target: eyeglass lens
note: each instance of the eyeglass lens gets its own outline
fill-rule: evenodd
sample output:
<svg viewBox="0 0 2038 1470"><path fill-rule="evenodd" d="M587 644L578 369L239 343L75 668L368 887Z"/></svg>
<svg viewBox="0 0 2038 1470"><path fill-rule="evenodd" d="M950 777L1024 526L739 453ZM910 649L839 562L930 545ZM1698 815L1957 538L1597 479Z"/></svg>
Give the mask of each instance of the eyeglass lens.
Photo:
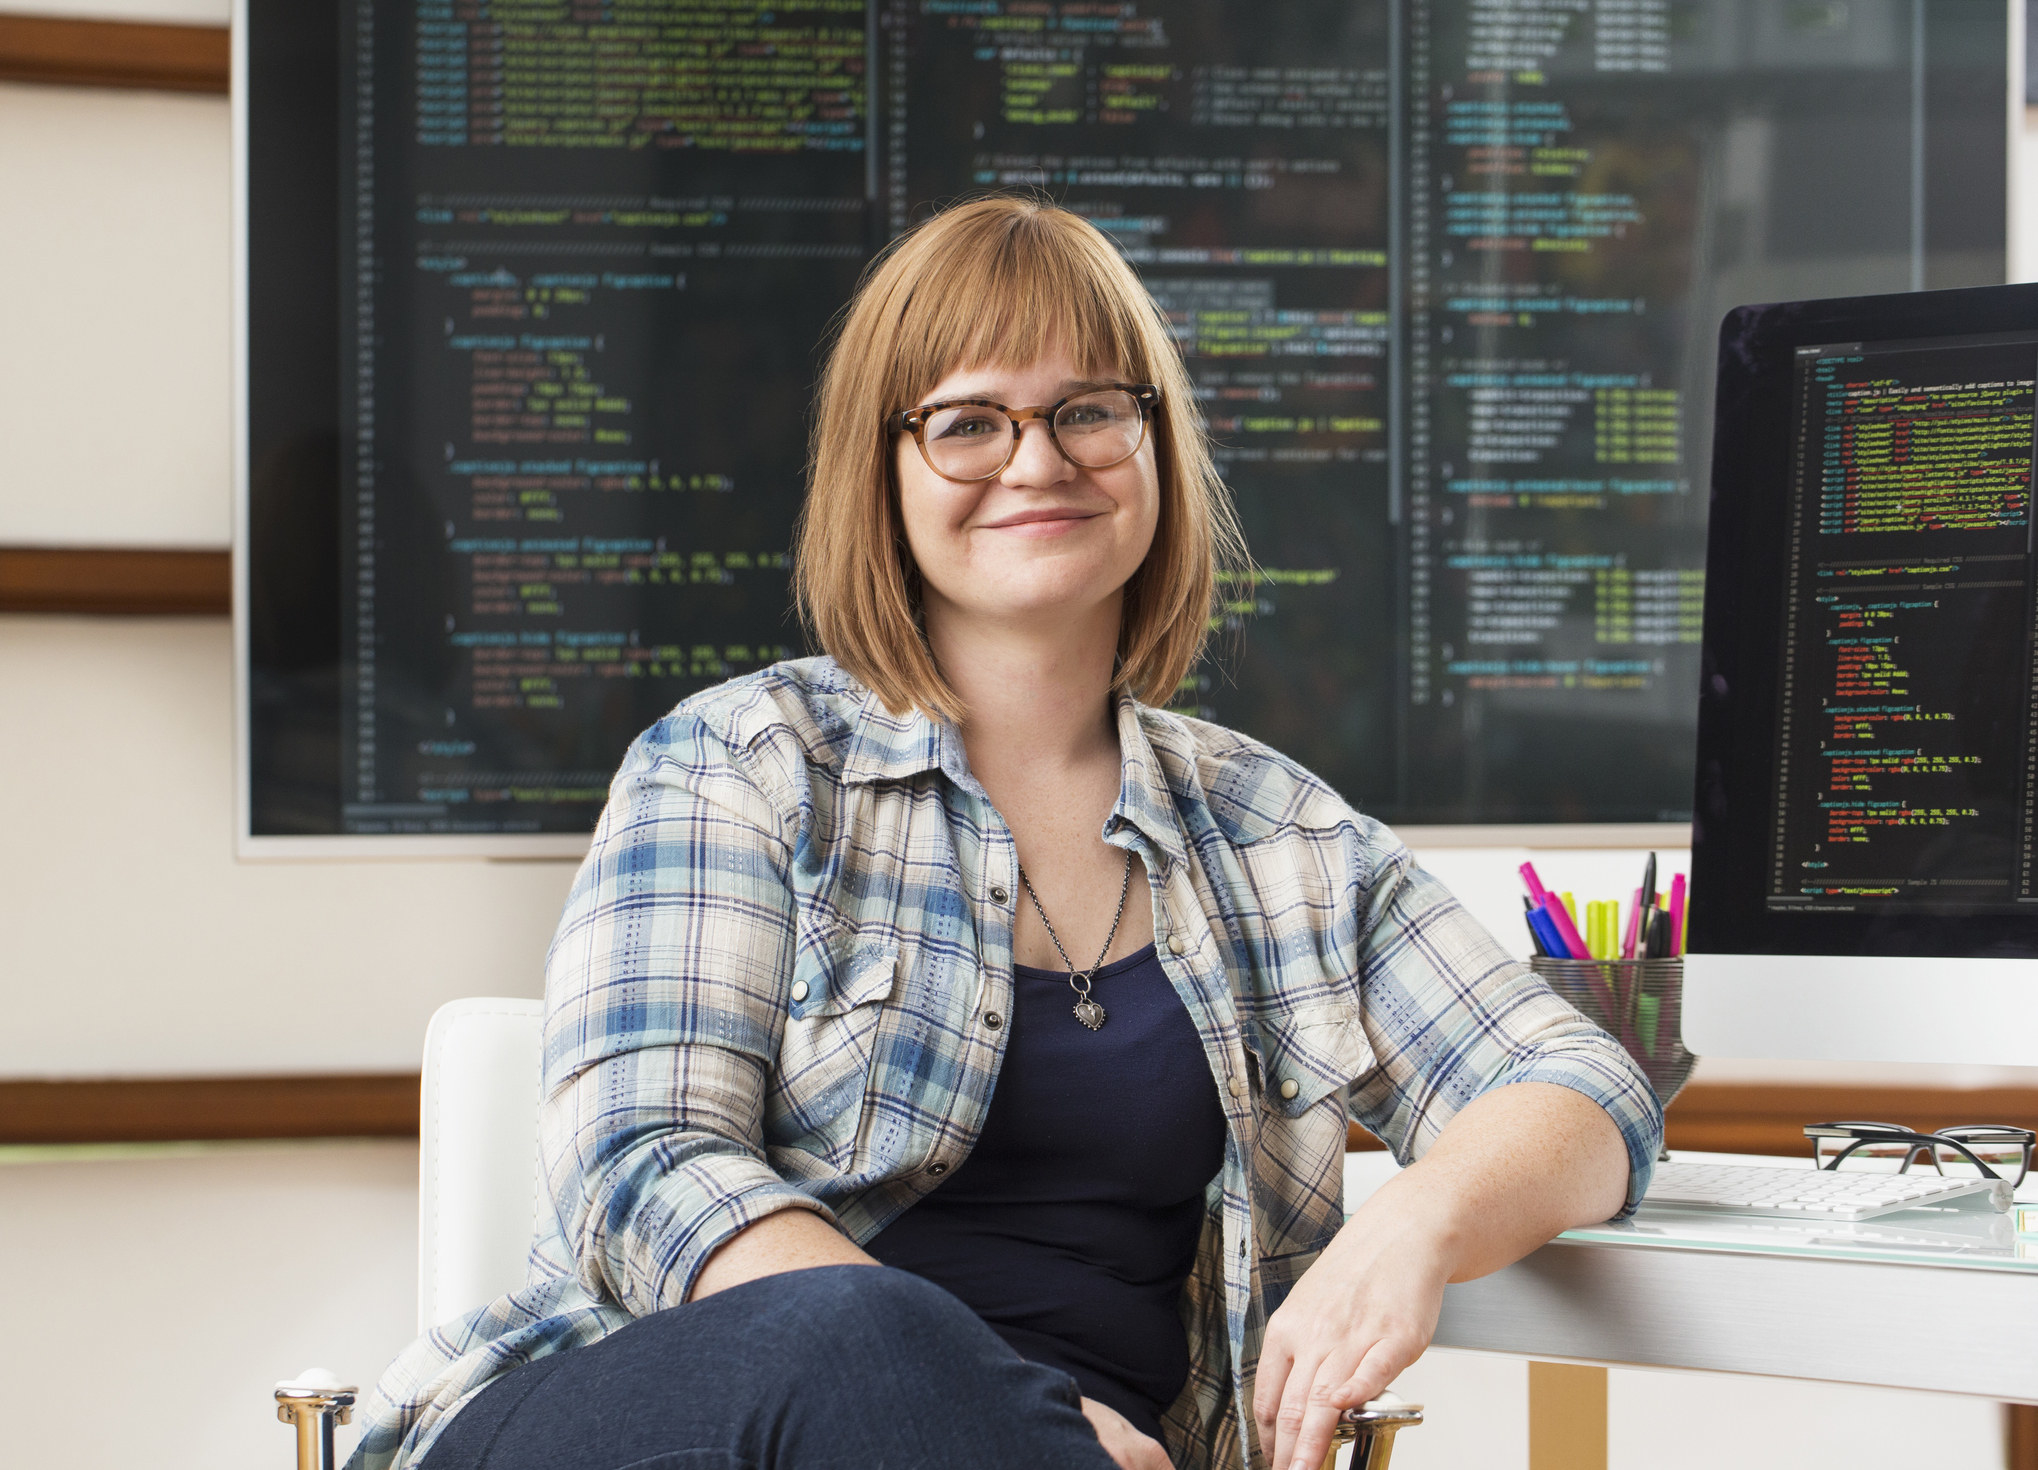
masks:
<svg viewBox="0 0 2038 1470"><path fill-rule="evenodd" d="M962 480L984 479L997 474L1014 454L1016 425L1003 411L989 405L958 405L937 410L927 416L922 439L930 465L940 474ZM1124 461L1139 448L1144 430L1139 403L1131 392L1111 389L1080 395L1061 405L1051 420L1055 442L1070 461L1085 468L1104 468Z"/></svg>

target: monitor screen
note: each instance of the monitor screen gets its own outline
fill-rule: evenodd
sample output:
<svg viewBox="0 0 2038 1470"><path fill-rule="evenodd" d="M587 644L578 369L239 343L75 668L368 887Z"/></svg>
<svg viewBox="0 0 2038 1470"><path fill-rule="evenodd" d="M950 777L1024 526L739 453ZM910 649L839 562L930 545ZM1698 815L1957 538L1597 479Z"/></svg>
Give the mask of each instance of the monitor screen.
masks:
<svg viewBox="0 0 2038 1470"><path fill-rule="evenodd" d="M1143 274L1181 343L1261 572L1225 588L1212 652L1173 704L1266 739L1394 823L1679 822L1690 815L1712 360L1706 325L1734 301L1801 295L1811 279L1862 292L2002 279L2007 38L2005 7L1987 0L1782 8L1752 0L1560 6L1502 0L880 0L773 7L630 0L582 8L504 0L245 0L241 138L245 196L244 839L440 839L514 852L582 841L628 740L687 694L805 649L785 580L814 381L828 326L877 250L940 202L990 188L1034 190L1090 217Z"/></svg>
<svg viewBox="0 0 2038 1470"><path fill-rule="evenodd" d="M1889 954L2038 953L2038 562L2032 542L2033 397L2038 375L2038 286L1753 307L1729 316L1723 334L1715 465L1699 807L1694 846L1692 948L1724 953Z"/></svg>

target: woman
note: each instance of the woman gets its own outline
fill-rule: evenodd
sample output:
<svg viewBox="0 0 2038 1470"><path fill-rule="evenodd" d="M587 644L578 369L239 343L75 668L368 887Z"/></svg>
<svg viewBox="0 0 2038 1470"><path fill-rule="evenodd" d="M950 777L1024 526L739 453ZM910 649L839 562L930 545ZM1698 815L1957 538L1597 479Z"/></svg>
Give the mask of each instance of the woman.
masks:
<svg viewBox="0 0 2038 1470"><path fill-rule="evenodd" d="M1428 1343L1446 1283L1497 1269L1566 1227L1614 1216L1640 1199L1660 1137L1660 1110L1626 1054L1507 957L1391 836L1306 772L1247 738L1160 710L1200 653L1219 566L1243 555L1166 322L1103 235L1069 212L998 197L950 209L905 238L872 270L845 319L824 375L796 580L802 609L828 656L780 665L690 698L635 743L619 774L548 961L542 1156L551 1199L525 1288L407 1350L367 1406L360 1463L465 1467L893 1464L1317 1470L1339 1410L1377 1395ZM1410 1167L1342 1223L1341 1164L1348 1116L1385 1138Z"/></svg>

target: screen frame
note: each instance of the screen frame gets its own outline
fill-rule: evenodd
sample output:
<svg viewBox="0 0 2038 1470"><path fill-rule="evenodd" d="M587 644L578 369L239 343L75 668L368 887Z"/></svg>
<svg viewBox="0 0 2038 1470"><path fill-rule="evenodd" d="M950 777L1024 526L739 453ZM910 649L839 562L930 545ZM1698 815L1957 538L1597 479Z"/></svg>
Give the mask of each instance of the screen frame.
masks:
<svg viewBox="0 0 2038 1470"><path fill-rule="evenodd" d="M2038 957L2038 904L2027 914L1889 910L1846 914L1778 913L1765 904L1769 819L1778 763L1774 734L1780 696L1780 612L1788 566L1790 438L1798 348L1857 342L1871 344L2038 331L2038 283L1740 307L1721 323L1714 428L1692 855L1693 904L1687 949L1694 955L1872 956L2017 959Z"/></svg>

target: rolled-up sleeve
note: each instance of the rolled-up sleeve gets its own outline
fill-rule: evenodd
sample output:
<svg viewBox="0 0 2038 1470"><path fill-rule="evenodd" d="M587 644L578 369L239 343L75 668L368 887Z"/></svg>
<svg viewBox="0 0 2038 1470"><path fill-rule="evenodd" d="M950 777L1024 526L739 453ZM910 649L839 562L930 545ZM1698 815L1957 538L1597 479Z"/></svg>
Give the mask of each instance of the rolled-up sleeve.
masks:
<svg viewBox="0 0 2038 1470"><path fill-rule="evenodd" d="M766 1215L791 1207L829 1212L777 1174L765 1159L762 1131L765 1094L777 1052L798 933L787 869L798 835L722 741L683 711L647 731L625 757L548 956L541 1156L549 1193L583 1284L640 1316L685 1301L708 1257L729 1238Z"/></svg>
<svg viewBox="0 0 2038 1470"><path fill-rule="evenodd" d="M1362 1017L1377 1065L1351 1092L1352 1118L1387 1142L1404 1165L1419 1157L1463 1107L1492 1088L1526 1081L1564 1086L1596 1102L1616 1124L1627 1150L1630 1174L1623 1219L1638 1207L1662 1143L1663 1114L1645 1074L1616 1040L1569 1005L1495 941L1438 880L1422 870L1392 836L1377 828L1354 836L1352 907L1363 996Z"/></svg>

